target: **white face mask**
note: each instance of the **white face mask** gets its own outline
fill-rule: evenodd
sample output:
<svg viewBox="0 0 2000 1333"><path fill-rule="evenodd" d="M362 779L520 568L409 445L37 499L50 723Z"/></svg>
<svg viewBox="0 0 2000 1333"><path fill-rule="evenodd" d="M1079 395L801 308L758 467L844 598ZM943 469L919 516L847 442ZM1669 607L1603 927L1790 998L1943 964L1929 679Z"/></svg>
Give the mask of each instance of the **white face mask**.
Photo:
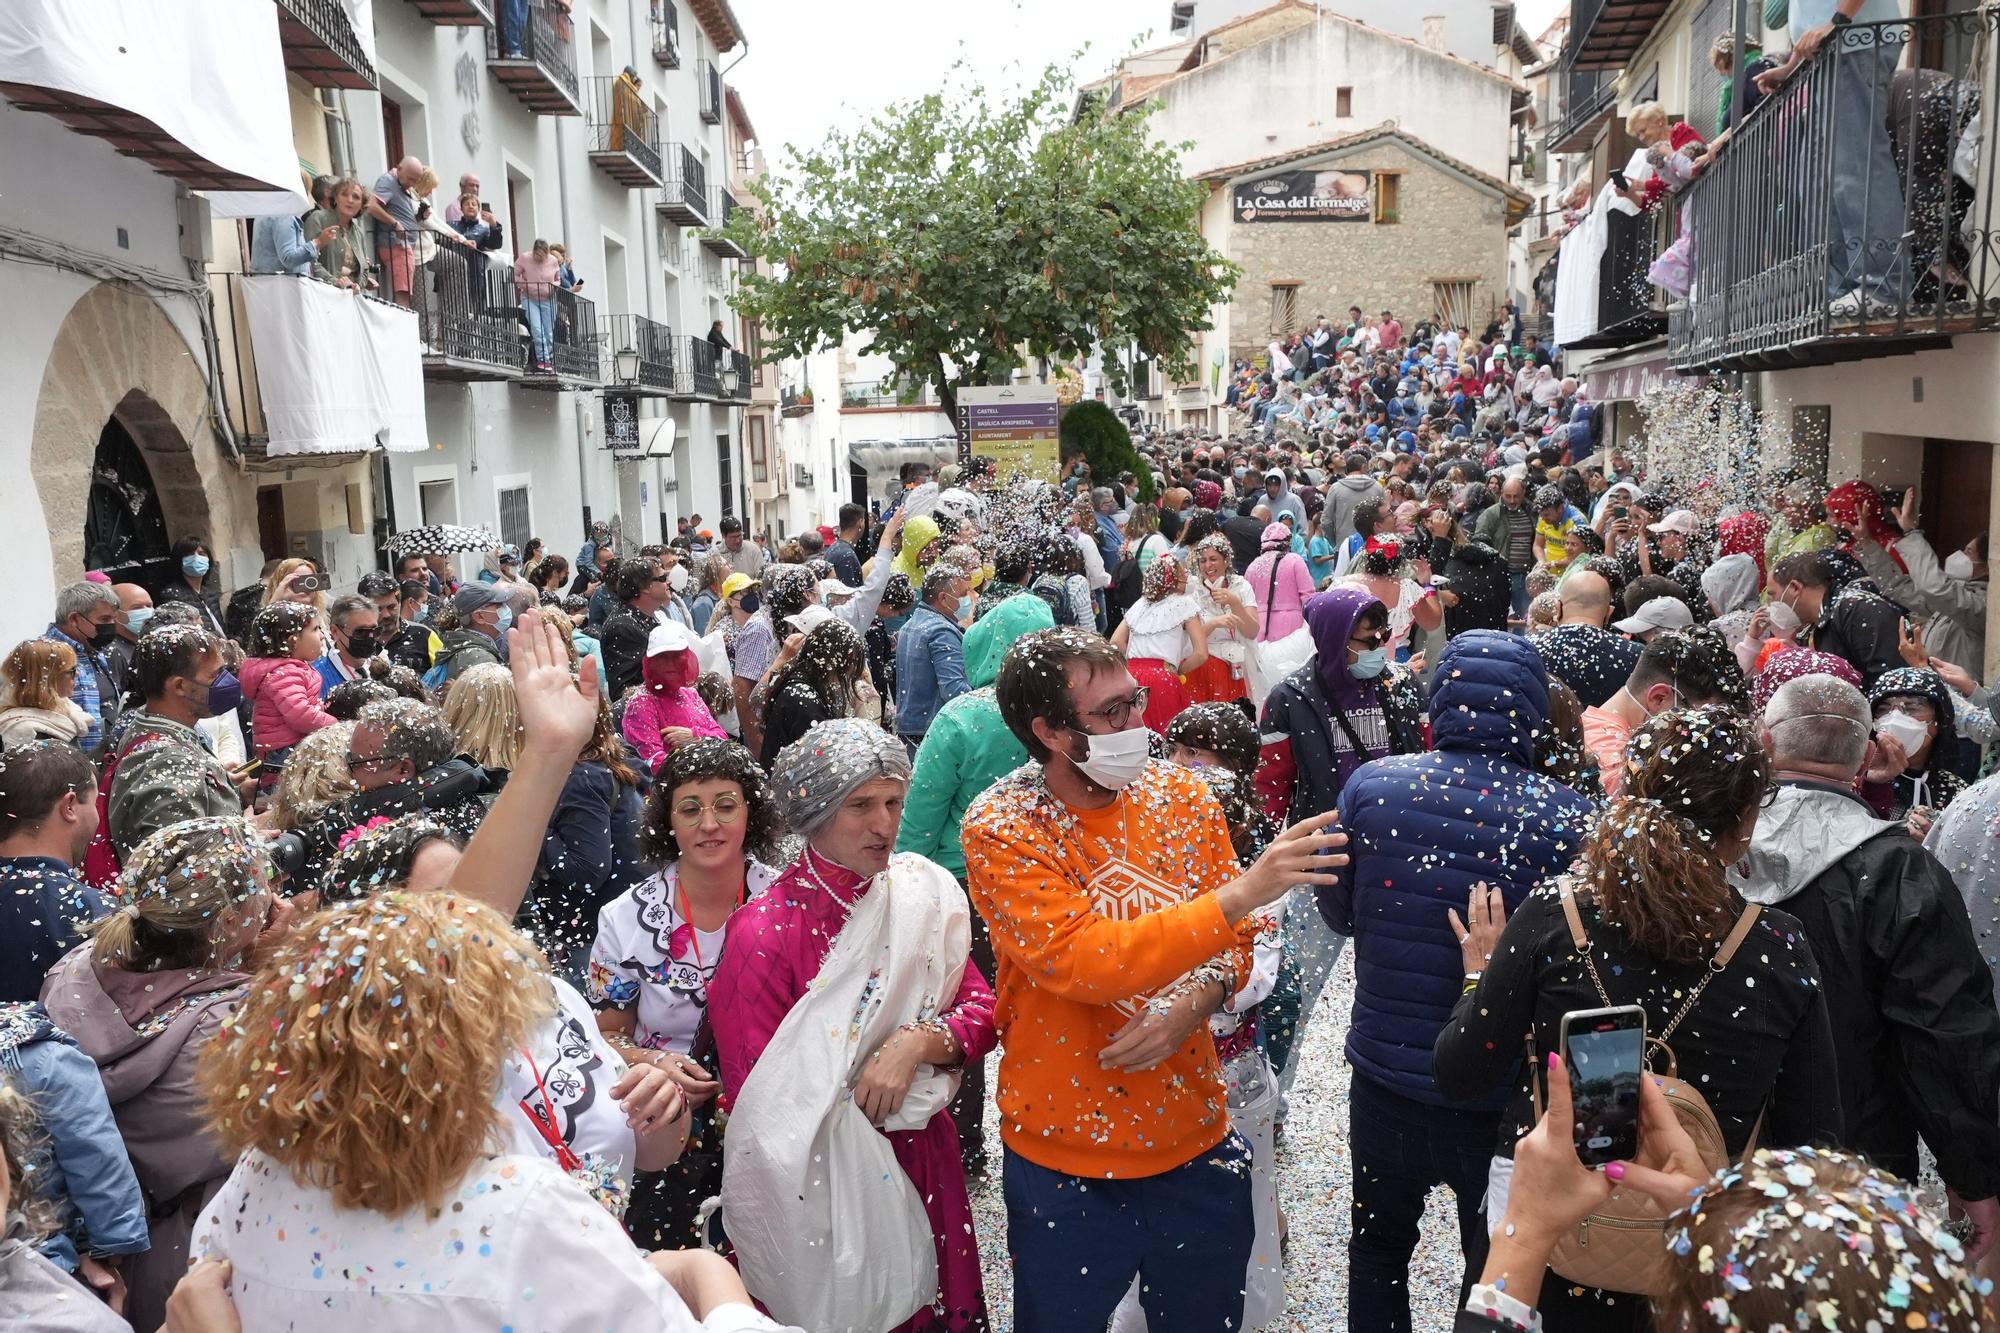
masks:
<svg viewBox="0 0 2000 1333"><path fill-rule="evenodd" d="M1149 730L1142 725L1109 734L1075 733L1085 737L1088 753L1082 761L1073 761L1081 772L1093 782L1108 790L1122 790L1141 775L1149 758Z"/></svg>
<svg viewBox="0 0 2000 1333"><path fill-rule="evenodd" d="M1973 578L1975 567L1972 559L1964 550L1952 552L1943 563L1943 572L1946 576L1955 580L1966 581Z"/></svg>
<svg viewBox="0 0 2000 1333"><path fill-rule="evenodd" d="M677 593L684 591L691 580L691 576L685 566L677 565L668 573L669 587Z"/></svg>
<svg viewBox="0 0 2000 1333"><path fill-rule="evenodd" d="M1798 632L1802 622L1796 612L1784 601L1773 601L1767 607L1768 617L1772 627L1780 636L1789 637Z"/></svg>
<svg viewBox="0 0 2000 1333"><path fill-rule="evenodd" d="M1875 729L1878 734L1887 736L1897 741L1907 753L1914 754L1929 738L1929 729L1927 724L1905 713L1890 711L1875 720Z"/></svg>

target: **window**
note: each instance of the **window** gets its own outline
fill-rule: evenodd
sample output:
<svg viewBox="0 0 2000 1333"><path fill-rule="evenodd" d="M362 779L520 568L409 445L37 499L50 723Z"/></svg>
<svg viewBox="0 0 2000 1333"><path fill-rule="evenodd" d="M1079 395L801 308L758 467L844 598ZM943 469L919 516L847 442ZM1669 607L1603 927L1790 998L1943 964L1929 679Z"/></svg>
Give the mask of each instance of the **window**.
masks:
<svg viewBox="0 0 2000 1333"><path fill-rule="evenodd" d="M499 535L503 544L524 548L530 539L532 529L528 487L522 485L503 488L497 491L499 518Z"/></svg>
<svg viewBox="0 0 2000 1333"><path fill-rule="evenodd" d="M761 356L761 323L752 319L743 325L743 344L741 350L750 358L752 369L752 387L763 387L765 383L765 371Z"/></svg>
<svg viewBox="0 0 2000 1333"><path fill-rule="evenodd" d="M1475 324L1472 311L1472 295L1476 279L1433 279L1436 307L1436 316L1441 325L1470 328Z"/></svg>
<svg viewBox="0 0 2000 1333"><path fill-rule="evenodd" d="M1336 101L1335 116L1343 119L1352 117L1352 88L1343 86L1336 89Z"/></svg>
<svg viewBox="0 0 2000 1333"><path fill-rule="evenodd" d="M1375 178L1375 222L1379 224L1392 225L1400 222L1400 173L1390 172L1377 172Z"/></svg>
<svg viewBox="0 0 2000 1333"><path fill-rule="evenodd" d="M767 420L761 416L750 416L747 423L750 457L752 468L752 480L755 484L768 482L767 441Z"/></svg>
<svg viewBox="0 0 2000 1333"><path fill-rule="evenodd" d="M405 157L405 140L402 107L389 97L383 95L380 99L380 105L388 164L391 168Z"/></svg>
<svg viewBox="0 0 2000 1333"><path fill-rule="evenodd" d="M1271 315L1270 332L1275 335L1289 334L1297 326L1297 283L1273 283L1271 287Z"/></svg>
<svg viewBox="0 0 2000 1333"><path fill-rule="evenodd" d="M734 516L736 503L732 444L728 433L721 433L716 436L717 450L717 471L721 516L725 517Z"/></svg>

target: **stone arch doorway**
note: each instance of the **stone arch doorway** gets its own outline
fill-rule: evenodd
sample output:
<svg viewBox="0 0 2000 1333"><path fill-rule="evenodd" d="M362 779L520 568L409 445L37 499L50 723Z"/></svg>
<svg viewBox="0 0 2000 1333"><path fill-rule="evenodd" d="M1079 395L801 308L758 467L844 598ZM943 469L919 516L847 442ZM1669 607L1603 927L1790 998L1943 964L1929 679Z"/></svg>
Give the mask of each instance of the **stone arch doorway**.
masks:
<svg viewBox="0 0 2000 1333"><path fill-rule="evenodd" d="M145 457L127 427L114 415L103 427L94 453L84 532L84 567L108 573L115 582L139 582L157 591L170 569L170 544L164 512Z"/></svg>
<svg viewBox="0 0 2000 1333"><path fill-rule="evenodd" d="M209 396L198 347L190 345L151 294L129 283L99 282L70 309L51 348L39 391L31 443L31 467L48 535L54 581L58 586L76 579L118 547L101 543L115 534L114 504L126 505L133 537L154 513L163 531L127 548L151 558L152 547L186 534L203 535L219 558L239 547L246 532L254 545L255 521L253 490L222 455L208 422ZM110 456L121 460L116 480L99 481L99 463ZM95 551L86 549L92 535L102 544Z"/></svg>

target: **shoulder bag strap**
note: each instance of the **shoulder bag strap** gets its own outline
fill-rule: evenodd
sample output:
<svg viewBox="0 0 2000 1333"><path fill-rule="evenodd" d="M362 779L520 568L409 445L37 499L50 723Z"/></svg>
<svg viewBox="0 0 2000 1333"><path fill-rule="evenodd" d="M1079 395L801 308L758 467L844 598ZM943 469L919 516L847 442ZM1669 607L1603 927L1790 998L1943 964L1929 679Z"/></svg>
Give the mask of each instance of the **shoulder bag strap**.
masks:
<svg viewBox="0 0 2000 1333"><path fill-rule="evenodd" d="M1264 634L1268 637L1270 630L1272 615L1274 611L1275 589L1279 574L1282 557L1275 559L1272 567L1270 583L1267 592L1265 612Z"/></svg>

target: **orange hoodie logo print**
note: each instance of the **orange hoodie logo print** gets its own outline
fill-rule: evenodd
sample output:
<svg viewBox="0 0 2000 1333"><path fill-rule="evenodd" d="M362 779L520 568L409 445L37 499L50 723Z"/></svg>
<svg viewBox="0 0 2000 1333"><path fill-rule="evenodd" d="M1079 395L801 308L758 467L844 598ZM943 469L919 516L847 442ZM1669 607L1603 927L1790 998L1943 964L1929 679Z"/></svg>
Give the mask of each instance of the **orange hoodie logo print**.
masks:
<svg viewBox="0 0 2000 1333"><path fill-rule="evenodd" d="M1184 888L1178 888L1128 861L1114 857L1099 866L1086 882L1100 915L1113 920L1132 920L1184 902L1188 896ZM1137 1014L1153 995L1143 995L1115 1002L1109 1006L1129 1017ZM1151 994L1162 994L1173 990L1179 981Z"/></svg>

